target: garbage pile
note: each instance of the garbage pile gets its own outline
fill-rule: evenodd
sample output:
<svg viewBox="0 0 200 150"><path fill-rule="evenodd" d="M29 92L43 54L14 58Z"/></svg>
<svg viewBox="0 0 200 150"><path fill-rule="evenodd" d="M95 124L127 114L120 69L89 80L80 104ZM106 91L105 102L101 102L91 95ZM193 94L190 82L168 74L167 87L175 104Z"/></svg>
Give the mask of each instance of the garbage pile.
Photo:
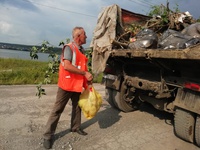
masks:
<svg viewBox="0 0 200 150"><path fill-rule="evenodd" d="M164 19L160 16L153 16L151 19L147 20L146 24L142 26L137 26L139 25L131 24L132 28L131 29L129 24L129 27L125 26L123 34L118 37L116 41L113 42L113 48L117 49L118 48L127 48L139 50L146 49L184 49L193 45L200 43L200 23L195 20L189 12L180 13L176 12L169 11L167 15L166 15Z"/></svg>
<svg viewBox="0 0 200 150"><path fill-rule="evenodd" d="M118 5L115 4L110 6L103 8L98 17L97 23L93 33L93 38L90 44L91 49L93 50L92 55L92 69L94 74L98 74L104 71L108 59L112 50L130 49L133 50L158 49L183 49L196 44L200 42L200 23L193 19L192 15L188 12L183 13L173 12L170 10L162 16L155 16L151 17L138 14L125 10L121 9ZM125 21L128 20L128 22Z"/></svg>

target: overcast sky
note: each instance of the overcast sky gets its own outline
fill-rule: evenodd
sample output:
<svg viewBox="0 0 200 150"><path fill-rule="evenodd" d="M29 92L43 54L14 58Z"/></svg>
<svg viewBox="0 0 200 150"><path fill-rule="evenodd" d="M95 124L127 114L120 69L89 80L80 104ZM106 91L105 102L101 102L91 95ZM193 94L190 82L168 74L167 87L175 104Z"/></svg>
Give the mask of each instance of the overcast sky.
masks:
<svg viewBox="0 0 200 150"><path fill-rule="evenodd" d="M117 4L122 8L127 10L146 15L150 11L152 6L163 4L166 6L166 0L0 0L0 42L12 43L19 44L36 45L40 45L44 40L49 41L53 45L57 47L60 41L65 41L66 38L71 38L71 30L76 26L81 26L85 28L88 37L87 40L87 44L83 46L85 47L89 46L94 28L97 21L98 14L101 12L102 8L110 5ZM196 19L198 19L200 15L200 0L168 0L171 8L173 11L178 3L178 7L181 12L189 11L192 16Z"/></svg>

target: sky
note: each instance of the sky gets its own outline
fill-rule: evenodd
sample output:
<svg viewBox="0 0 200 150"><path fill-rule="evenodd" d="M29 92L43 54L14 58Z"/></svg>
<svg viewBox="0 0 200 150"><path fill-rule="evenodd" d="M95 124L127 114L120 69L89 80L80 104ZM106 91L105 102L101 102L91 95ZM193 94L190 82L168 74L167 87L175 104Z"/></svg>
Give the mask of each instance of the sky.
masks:
<svg viewBox="0 0 200 150"><path fill-rule="evenodd" d="M85 30L87 34L87 42L83 47L89 47L93 34L98 17L99 14L103 8L111 5L116 4L122 8L140 14L147 15L153 6L162 4L166 6L167 0L0 0L0 42L19 44L32 45L40 45L44 40L57 47L61 41L66 41L66 37L71 39L71 33L72 29L76 26L82 26ZM173 10L178 7L181 12L185 12L188 11L195 19L199 19L200 15L200 11L199 8L200 4L200 0L168 0L170 8Z"/></svg>

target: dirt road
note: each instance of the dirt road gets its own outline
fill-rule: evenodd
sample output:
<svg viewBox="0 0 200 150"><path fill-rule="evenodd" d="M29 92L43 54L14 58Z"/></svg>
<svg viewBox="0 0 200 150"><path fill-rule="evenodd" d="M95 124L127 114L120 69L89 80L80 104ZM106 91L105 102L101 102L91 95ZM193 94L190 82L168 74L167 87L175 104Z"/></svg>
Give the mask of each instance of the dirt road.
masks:
<svg viewBox="0 0 200 150"><path fill-rule="evenodd" d="M88 120L82 117L82 126L88 134L87 136L81 136L74 133L70 133L69 129L70 125L70 119L71 107L70 103L66 106L65 111L62 115L56 131L55 140L52 149L57 150L136 150L200 150L197 146L186 142L176 137L173 132L173 126L172 124L173 116L167 113L158 111L148 105L143 105L140 110L128 113L120 112L110 107L106 101L103 101L101 108L95 118ZM25 86L0 86L0 150L43 150L42 140L42 136L48 116L55 99L57 89L57 85L49 85L45 87L47 95L39 99L35 96L36 88L34 85L27 85ZM99 84L94 84L95 89L104 97L105 95L104 90L104 86Z"/></svg>

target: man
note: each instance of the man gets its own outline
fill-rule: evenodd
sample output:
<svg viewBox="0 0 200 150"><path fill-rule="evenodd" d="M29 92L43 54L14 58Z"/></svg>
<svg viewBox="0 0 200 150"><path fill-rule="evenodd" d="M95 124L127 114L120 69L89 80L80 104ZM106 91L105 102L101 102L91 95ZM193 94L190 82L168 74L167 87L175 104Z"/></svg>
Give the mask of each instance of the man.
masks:
<svg viewBox="0 0 200 150"><path fill-rule="evenodd" d="M76 132L79 134L83 135L87 135L87 133L83 131L80 127L81 123L81 110L79 106L78 105L79 97L83 89L83 88L87 88L89 81L91 84L91 82L93 78L92 74L88 72L87 67L87 60L88 60L84 54L83 55L84 50L82 46L82 45L86 43L86 39L87 37L85 32L83 28L81 27L75 27L72 32L73 40L74 41L70 43L63 46L61 57L61 62L59 68L58 90L57 92L56 101L53 108L46 125L46 130L44 134L44 141L43 145L46 149L50 149L52 146L52 139L54 134L60 117L65 107L69 100L70 98L72 102L71 130L71 132Z"/></svg>

